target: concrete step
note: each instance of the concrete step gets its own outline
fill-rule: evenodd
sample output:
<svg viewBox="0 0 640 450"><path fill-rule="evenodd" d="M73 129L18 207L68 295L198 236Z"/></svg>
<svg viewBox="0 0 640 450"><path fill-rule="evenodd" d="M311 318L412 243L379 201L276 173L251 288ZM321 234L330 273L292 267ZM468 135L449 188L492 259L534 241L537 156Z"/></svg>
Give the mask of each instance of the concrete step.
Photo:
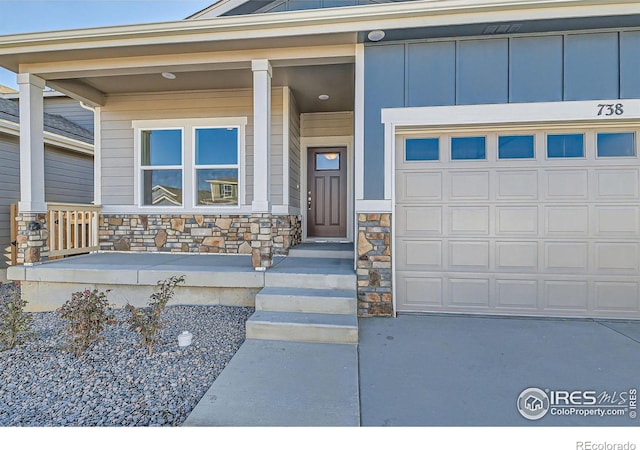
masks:
<svg viewBox="0 0 640 450"><path fill-rule="evenodd" d="M289 256L293 257L314 258L327 258L348 259L353 260L354 256L353 246L351 243L347 246L342 245L340 246L324 246L320 245L314 246L302 244L301 245L294 247L289 250Z"/></svg>
<svg viewBox="0 0 640 450"><path fill-rule="evenodd" d="M356 314L356 290L324 289L294 288L276 287L268 287L261 290L256 297L256 310L287 312L313 313L336 314Z"/></svg>
<svg viewBox="0 0 640 450"><path fill-rule="evenodd" d="M277 272L273 270L265 273L265 287L298 288L330 289L349 290L355 289L356 285L356 278L355 274L294 273L288 272Z"/></svg>
<svg viewBox="0 0 640 450"><path fill-rule="evenodd" d="M326 314L291 312L257 311L246 321L246 339L279 340L288 341L353 344L358 342L358 327L356 314Z"/></svg>

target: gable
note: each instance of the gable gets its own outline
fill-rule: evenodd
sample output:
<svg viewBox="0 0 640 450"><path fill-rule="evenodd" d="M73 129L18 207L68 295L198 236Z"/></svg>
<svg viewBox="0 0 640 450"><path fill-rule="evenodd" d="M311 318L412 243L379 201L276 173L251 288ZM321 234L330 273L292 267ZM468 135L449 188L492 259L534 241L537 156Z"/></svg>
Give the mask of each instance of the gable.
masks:
<svg viewBox="0 0 640 450"><path fill-rule="evenodd" d="M187 18L188 19L203 19L224 16L233 16L255 14L291 11L330 8L350 6L357 6L386 3L413 1L417 0L219 0L218 2L202 10Z"/></svg>

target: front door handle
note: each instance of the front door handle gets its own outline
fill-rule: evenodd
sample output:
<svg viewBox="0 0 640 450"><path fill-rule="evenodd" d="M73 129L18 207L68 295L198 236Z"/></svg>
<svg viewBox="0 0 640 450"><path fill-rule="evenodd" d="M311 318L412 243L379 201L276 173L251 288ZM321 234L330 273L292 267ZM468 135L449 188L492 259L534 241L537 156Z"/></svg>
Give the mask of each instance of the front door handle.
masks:
<svg viewBox="0 0 640 450"><path fill-rule="evenodd" d="M308 191L308 197L307 201L308 205L308 210L310 210L312 209L312 205L311 204L312 200L311 191Z"/></svg>

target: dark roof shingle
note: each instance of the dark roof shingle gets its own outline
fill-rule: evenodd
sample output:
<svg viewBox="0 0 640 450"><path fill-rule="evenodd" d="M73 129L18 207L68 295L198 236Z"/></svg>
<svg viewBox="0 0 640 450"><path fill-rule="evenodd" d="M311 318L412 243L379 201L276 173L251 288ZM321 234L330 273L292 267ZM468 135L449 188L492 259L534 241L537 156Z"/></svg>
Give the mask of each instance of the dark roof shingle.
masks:
<svg viewBox="0 0 640 450"><path fill-rule="evenodd" d="M85 142L93 145L94 136L92 132L59 115L44 113L44 129L49 132ZM7 120L15 123L19 123L19 108L18 103L11 100L0 98L0 119Z"/></svg>

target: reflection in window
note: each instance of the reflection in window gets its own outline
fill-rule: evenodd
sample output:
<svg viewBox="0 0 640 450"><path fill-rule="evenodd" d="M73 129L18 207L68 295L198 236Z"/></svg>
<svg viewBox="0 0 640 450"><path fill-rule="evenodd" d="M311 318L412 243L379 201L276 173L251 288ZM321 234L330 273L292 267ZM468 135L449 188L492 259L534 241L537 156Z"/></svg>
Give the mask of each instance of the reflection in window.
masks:
<svg viewBox="0 0 640 450"><path fill-rule="evenodd" d="M451 160L484 160L486 157L486 141L485 137L455 137L451 139Z"/></svg>
<svg viewBox="0 0 640 450"><path fill-rule="evenodd" d="M418 139L406 139L405 144L405 161L435 161L439 160L439 138L420 138Z"/></svg>
<svg viewBox="0 0 640 450"><path fill-rule="evenodd" d="M238 128L197 128L195 134L196 139L195 146L195 162L197 190L196 195L196 205L200 206L217 205L238 205L238 163L239 159Z"/></svg>
<svg viewBox="0 0 640 450"><path fill-rule="evenodd" d="M556 135L547 135L547 154L548 158L561 158L584 157L584 136L581 134L560 134Z"/></svg>
<svg viewBox="0 0 640 450"><path fill-rule="evenodd" d="M144 206L181 206L183 201L182 190L182 170L176 169L168 170L143 170L144 202Z"/></svg>
<svg viewBox="0 0 640 450"><path fill-rule="evenodd" d="M635 156L635 133L597 133L597 157L624 157Z"/></svg>
<svg viewBox="0 0 640 450"><path fill-rule="evenodd" d="M316 170L320 171L325 170L340 170L340 153L316 153Z"/></svg>
<svg viewBox="0 0 640 450"><path fill-rule="evenodd" d="M238 169L197 169L197 180L198 192L197 205L238 205Z"/></svg>
<svg viewBox="0 0 640 450"><path fill-rule="evenodd" d="M530 135L521 135L519 136L499 136L498 141L498 159L511 159L534 158L534 137Z"/></svg>
<svg viewBox="0 0 640 450"><path fill-rule="evenodd" d="M143 191L142 196L144 206L179 206L183 205L182 170L182 130L176 129L169 130L142 130L141 135L141 162Z"/></svg>

